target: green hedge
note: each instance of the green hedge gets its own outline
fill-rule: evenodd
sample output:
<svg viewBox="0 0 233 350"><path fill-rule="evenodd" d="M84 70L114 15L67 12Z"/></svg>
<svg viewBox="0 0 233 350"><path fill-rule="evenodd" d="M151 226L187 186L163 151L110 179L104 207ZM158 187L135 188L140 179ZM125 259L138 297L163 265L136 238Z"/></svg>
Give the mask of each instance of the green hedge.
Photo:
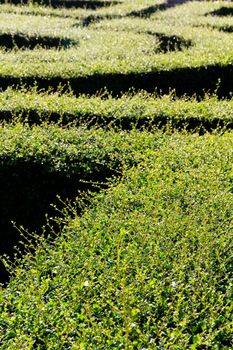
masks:
<svg viewBox="0 0 233 350"><path fill-rule="evenodd" d="M35 255L26 255L7 289L1 291L1 349L8 349L140 349L204 349L229 349L232 345L232 202L232 132L222 135L188 136L175 133L162 141L158 150L147 149L144 153L145 160L126 174L118 185L99 195L81 218L68 218L65 227L55 242L40 240Z"/></svg>
<svg viewBox="0 0 233 350"><path fill-rule="evenodd" d="M0 225L0 237L1 241L0 252L12 254L13 248L21 238L18 231L13 226L11 221L15 222L17 226L23 225L26 229L41 232L41 226L46 223L45 213L49 216L59 215L57 211L49 205L52 203L60 209L65 205L61 201L77 199L77 209L79 213L82 206L82 198L87 191L95 192L107 186L108 179L113 176L120 176L122 166L131 166L139 161L140 156L147 147L156 147L156 137L134 132L130 134L124 133L118 134L112 130L108 132L98 129L93 129L88 130L84 127L77 128L59 128L59 126L45 124L40 127L31 127L19 123L15 125L8 125L0 128L0 206L1 210ZM0 269L0 281L5 281L8 277L1 266ZM137 155L136 150L140 151ZM61 200L57 198L58 194Z"/></svg>
<svg viewBox="0 0 233 350"><path fill-rule="evenodd" d="M145 71L124 73L107 73L101 72L90 75L73 77L53 76L41 76L37 75L20 77L11 74L13 73L0 75L0 85L3 90L13 86L19 88L23 85L28 88L36 85L40 89L55 91L59 90L63 85L63 91L66 92L72 90L76 95L83 94L96 94L106 89L115 96L120 95L133 89L136 91L144 90L152 93L157 91L161 94L168 94L171 90L175 91L177 96L192 96L196 95L202 98L207 93L216 94L221 98L223 97L230 98L233 91L233 85L231 77L233 73L233 63L225 64L220 63L212 65L204 65L197 67L174 68L170 70L164 69L151 71L149 72Z"/></svg>
<svg viewBox="0 0 233 350"><path fill-rule="evenodd" d="M7 121L17 118L24 122L34 123L39 124L46 120L48 122L54 122L64 125L71 123L75 125L95 125L106 127L110 125L126 129L160 126L167 126L192 130L200 128L202 130L211 130L222 127L233 128L233 104L232 99L226 100L220 100L215 96L206 96L203 100L199 101L194 98L189 99L187 98L178 99L174 94L159 97L155 94L148 94L144 92L127 94L124 95L119 98L115 98L105 93L95 96L88 96L84 95L77 98L72 94L63 94L61 93L51 94L40 92L36 89L28 90L14 90L10 88L0 94L0 119Z"/></svg>
<svg viewBox="0 0 233 350"><path fill-rule="evenodd" d="M132 4L126 2L123 7L128 8L127 12L121 10L121 5L111 6L111 11L108 7L96 12L98 22L91 23L90 27L83 27L80 21L86 13L87 18L93 18L93 11L82 10L82 16L77 18L66 17L65 12L55 12L56 16L36 15L30 14L33 6L29 7L27 16L16 9L14 13L0 12L0 30L3 35L8 34L16 37L20 34L22 40L29 38L49 38L53 41L59 39L79 43L79 45L70 47L65 50L52 49L48 50L37 47L32 50L0 50L0 57L2 64L0 68L0 86L4 89L9 86L24 84L31 86L36 82L40 88L58 88L59 84L70 86L77 93L94 93L106 87L111 92L118 94L131 88L168 93L170 89L176 89L179 95L186 94L190 95L195 94L203 95L203 90L213 92L218 84L218 92L220 96L230 96L233 90L232 79L232 35L220 31L214 30L209 26L212 22L206 12L220 8L221 4L190 2L181 7L176 6L165 11L159 11L148 19L138 16L126 16L133 11L143 13L143 7L157 6L150 1L143 3L137 3L135 10ZM224 19L225 24L231 25L230 19Z"/></svg>

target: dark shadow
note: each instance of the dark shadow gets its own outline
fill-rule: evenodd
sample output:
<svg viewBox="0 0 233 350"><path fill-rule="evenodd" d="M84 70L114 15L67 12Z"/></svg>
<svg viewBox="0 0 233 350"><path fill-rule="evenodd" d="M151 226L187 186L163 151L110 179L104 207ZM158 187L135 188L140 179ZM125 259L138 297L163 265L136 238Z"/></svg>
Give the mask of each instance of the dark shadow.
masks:
<svg viewBox="0 0 233 350"><path fill-rule="evenodd" d="M133 129L146 130L151 131L155 128L163 128L169 125L169 128L190 131L197 131L201 134L207 132L211 132L218 129L233 130L233 117L226 120L217 117L213 118L206 118L197 116L173 117L169 116L164 113L148 116L139 116L127 115L127 113L119 118L114 117L114 115L110 114L106 116L101 114L88 112L84 113L80 112L73 114L66 113L62 116L58 113L49 111L41 113L41 112L35 109L16 111L0 111L1 120L9 122L19 114L19 119L22 123L26 121L30 125L39 125L45 121L49 123L59 123L60 126L72 125L77 127L83 125L83 121L89 127L96 126L108 129L108 127L115 128L118 130L125 130L129 131Z"/></svg>
<svg viewBox="0 0 233 350"><path fill-rule="evenodd" d="M67 198L72 201L78 196L78 191L84 192L88 191L98 191L100 186L96 187L88 183L80 182L80 178L90 182L98 181L104 181L109 177L114 174L114 169L110 170L107 165L91 164L89 159L82 159L79 163L83 163L78 170L65 173L53 171L45 164L39 164L33 161L23 160L2 159L0 166L0 238L1 242L0 249L0 254L6 253L13 257L14 250L13 248L22 238L17 230L10 221L15 221L17 226L22 225L31 232L40 230L42 225L46 224L45 214L47 213L49 217L57 215L57 211L49 203L54 203L61 210L63 206L56 196L58 194L64 200ZM0 263L0 283L7 283L9 276L2 263ZM89 164L92 169L89 175L85 174L85 164Z"/></svg>
<svg viewBox="0 0 233 350"><path fill-rule="evenodd" d="M185 130L188 132L196 132L200 135L204 135L207 132L214 132L217 130L233 130L233 121L225 121L222 119L216 118L210 119L206 118L190 117L188 116L184 118L170 117L164 116L166 115L161 115L151 120L147 118L142 118L138 120L133 124L133 122L131 119L131 124L135 129L135 124L139 130L140 129L153 130L153 128L165 128L169 127L169 129L175 131L179 130L180 131Z"/></svg>
<svg viewBox="0 0 233 350"><path fill-rule="evenodd" d="M139 17L148 18L153 14L159 11L163 11L175 6L186 2L190 0L168 0L167 3L160 4L152 6L150 6L141 10L136 11L132 11L126 14L126 16L122 15L90 15L83 19L82 24L84 26L88 26L93 23L108 19L117 19L127 17Z"/></svg>
<svg viewBox="0 0 233 350"><path fill-rule="evenodd" d="M178 5L182 5L183 4L192 1L190 0L167 0L167 8L170 8Z"/></svg>
<svg viewBox="0 0 233 350"><path fill-rule="evenodd" d="M165 53L173 51L182 51L182 50L190 48L192 45L192 41L190 40L185 40L184 38L174 35L166 35L162 33L158 33L148 32L146 33L154 36L156 40L155 44L156 46L156 50L154 51L158 52Z"/></svg>
<svg viewBox="0 0 233 350"><path fill-rule="evenodd" d="M102 20L104 20L119 19L123 17L119 15L113 15L115 14L110 15L106 14L108 15L90 15L86 17L81 21L81 25L85 27L87 27L93 23L96 23ZM79 28L80 24L76 25L75 24L75 28L77 25Z"/></svg>
<svg viewBox="0 0 233 350"><path fill-rule="evenodd" d="M62 86L64 91L70 91L70 87L76 95L81 93L90 94L95 94L99 91L106 89L111 92L115 96L128 91L133 88L137 91L142 89L149 92L157 91L158 93L167 94L172 90L176 91L177 96L182 96L184 95L191 96L195 94L200 97L204 96L205 92L215 92L218 86L217 93L219 97L231 97L233 90L233 65L229 64L224 66L218 65L213 65L197 67L178 68L171 70L162 70L150 72L133 73L125 74L121 73L109 74L96 74L84 77L70 78L66 79L61 77L45 78L35 77L30 77L18 78L10 76L0 77L0 88L3 90L10 86L19 87L23 85L26 87L34 86L36 82L38 89L46 89L56 90Z"/></svg>
<svg viewBox="0 0 233 350"><path fill-rule="evenodd" d="M218 29L220 31L227 33L233 33L233 26L229 25L230 26L224 26L216 27L218 26L213 26L214 29Z"/></svg>
<svg viewBox="0 0 233 350"><path fill-rule="evenodd" d="M222 17L225 16L233 16L233 7L222 7L218 9L213 11L206 14L207 17L207 15L218 16Z"/></svg>
<svg viewBox="0 0 233 350"><path fill-rule="evenodd" d="M166 1L168 2L151 6L150 6L141 10L129 12L127 15L128 16L139 17L148 18L155 13L159 11L164 11L175 6L183 4L190 1L191 0L168 0Z"/></svg>
<svg viewBox="0 0 233 350"><path fill-rule="evenodd" d="M141 10L129 12L127 15L127 16L131 17L139 17L148 18L153 14L159 11L161 11L166 10L167 6L167 5L165 2L164 4L160 4L152 6L150 6Z"/></svg>
<svg viewBox="0 0 233 350"><path fill-rule="evenodd" d="M41 36L27 36L24 34L19 33L15 34L0 34L0 47L3 47L7 49L19 48L19 49L23 48L28 49L33 49L38 46L48 49L51 48L62 48L66 49L74 45L78 45L78 41L76 41L66 38L61 38Z"/></svg>
<svg viewBox="0 0 233 350"><path fill-rule="evenodd" d="M38 4L48 6L50 6L54 8L64 7L65 8L80 8L96 10L103 7L106 7L114 5L121 3L122 2L116 1L111 1L81 0L33 0L32 2ZM31 2L32 1L28 0L10 0L6 2L14 5L27 4ZM0 3L4 3L7 1L0 0Z"/></svg>

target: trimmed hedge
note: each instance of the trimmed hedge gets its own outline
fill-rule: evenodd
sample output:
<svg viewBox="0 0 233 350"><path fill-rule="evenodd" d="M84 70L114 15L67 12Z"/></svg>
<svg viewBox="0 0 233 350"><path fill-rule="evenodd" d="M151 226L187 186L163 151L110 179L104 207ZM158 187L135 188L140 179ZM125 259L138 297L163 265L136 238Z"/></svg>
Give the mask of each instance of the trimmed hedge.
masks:
<svg viewBox="0 0 233 350"><path fill-rule="evenodd" d="M17 227L22 226L28 230L42 232L41 226L46 223L46 213L48 217L60 214L49 204L53 203L60 210L67 198L71 201L77 199L77 209L79 213L83 205L83 196L88 191L96 192L107 186L108 179L113 176L121 176L121 167L136 164L140 159L139 155L148 147L154 147L157 139L151 135L148 139L146 134L133 132L129 135L125 133L118 134L112 130L108 132L98 129L93 129L88 130L84 127L63 129L58 126L41 125L43 127L28 127L30 126L18 124L0 128L0 206L1 210L0 221L0 236L1 242L0 253L13 254L13 248L21 238L19 233L13 226L12 221L16 223ZM6 281L7 275L2 267L0 267L0 282Z"/></svg>
<svg viewBox="0 0 233 350"><path fill-rule="evenodd" d="M0 119L7 121L17 119L30 124L40 124L44 121L58 123L62 125L70 124L79 125L85 124L89 126L96 125L103 127L107 127L112 126L128 130L134 128L147 128L151 129L155 126L167 126L173 128L185 128L188 130L193 130L197 129L201 132L213 130L217 128L233 128L233 103L232 99L226 100L220 100L215 96L207 96L201 101L194 98L190 99L186 98L178 99L174 94L166 95L159 97L155 94L148 94L143 91L137 94L134 92L121 96L121 98L114 98L106 92L96 96L88 96L84 95L77 98L72 94L53 93L38 92L37 89L31 90L14 90L10 88L0 94Z"/></svg>
<svg viewBox="0 0 233 350"><path fill-rule="evenodd" d="M223 65L219 65L184 68L178 68L170 71L166 70L157 70L149 73L145 72L124 74L112 73L109 74L99 73L84 77L71 78L64 78L59 76L49 77L30 76L22 77L17 77L5 75L0 76L0 87L4 90L11 86L19 88L23 85L27 87L37 86L38 88L53 91L59 90L63 86L64 92L72 91L77 94L83 93L88 94L94 94L106 89L115 96L128 91L133 88L136 91L144 90L148 92L154 92L158 91L162 94L168 94L171 90L175 90L177 96L191 96L196 95L202 98L208 92L213 94L217 91L217 96L228 98L232 96L233 88L233 83L231 78L233 73L233 64Z"/></svg>
<svg viewBox="0 0 233 350"><path fill-rule="evenodd" d="M1 241L0 252L11 255L1 257L0 278L3 283L0 287L0 349L53 350L117 349L138 350L229 349L233 347L232 326L232 268L233 153L232 128L232 72L232 17L206 15L225 12L225 2L188 2L181 5L170 1L163 3L159 0L123 0L118 2L104 1L88 1L89 8L52 8L58 5L73 6L74 0L53 0L48 8L31 3L27 6L3 4L0 10L0 89L0 235ZM13 227L11 221L15 221L20 233ZM83 6L86 1L78 1L77 5ZM229 3L228 15L233 10Z"/></svg>
<svg viewBox="0 0 233 350"><path fill-rule="evenodd" d="M167 93L172 89L176 89L178 95L192 95L196 93L202 97L207 90L214 92L218 85L218 94L222 97L230 97L233 91L232 78L232 38L229 34L198 25L208 23L210 16L205 16L206 10L219 8L220 4L189 3L184 6L171 8L167 11L155 14L148 20L141 17L129 16L119 10L120 19L109 14L118 14L118 5L112 7L111 11L107 9L97 11L96 15L99 22L93 23L87 28L82 26L81 22L84 18L85 10L82 10L82 15L78 16L77 21L61 11L59 16L51 18L45 15L24 15L19 12L13 13L0 13L2 18L1 29L2 34L20 35L24 37L51 37L51 41L59 38L79 43L78 47L72 46L64 50L38 48L33 50L1 50L0 57L2 63L0 71L0 87L5 90L8 86L25 84L31 86L37 83L39 87L47 89L52 88L57 89L60 85L70 87L77 93L95 93L100 90L106 88L115 94L127 91L133 87L138 90L143 89L151 92L156 90L162 93ZM86 10L86 16L93 16L93 11ZM142 4L137 4L138 11L142 11ZM230 19L225 19L225 24L231 25ZM148 3L149 7L154 4Z"/></svg>
<svg viewBox="0 0 233 350"><path fill-rule="evenodd" d="M145 161L126 174L118 185L99 195L82 217L73 219L65 217L66 225L55 242L40 240L35 254L26 256L22 261L7 289L1 291L1 349L10 349L112 349L120 348L129 349L171 349L231 348L232 342L232 228L232 132L222 135L188 136L175 133L163 140L158 151L150 149L144 152Z"/></svg>

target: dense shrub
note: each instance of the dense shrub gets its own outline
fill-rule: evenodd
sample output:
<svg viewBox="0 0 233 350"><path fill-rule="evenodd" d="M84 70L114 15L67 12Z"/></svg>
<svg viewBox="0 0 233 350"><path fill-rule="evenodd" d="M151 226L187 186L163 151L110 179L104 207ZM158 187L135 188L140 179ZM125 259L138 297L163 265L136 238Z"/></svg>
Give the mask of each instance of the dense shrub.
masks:
<svg viewBox="0 0 233 350"><path fill-rule="evenodd" d="M121 168L125 166L131 166L139 161L146 148L155 146L157 142L156 138L152 134L148 137L146 133L133 132L129 134L123 132L119 134L113 131L106 131L94 128L88 130L84 127L76 128L67 127L62 129L58 126L42 124L41 128L37 126L31 127L18 123L14 125L6 125L0 128L0 201L1 214L0 221L0 237L1 241L0 252L10 254L14 252L13 248L21 239L19 232L11 222L15 222L17 227L22 226L28 230L42 232L42 225L46 223L46 215L50 217L58 214L66 199L72 201L76 199L76 207L79 213L83 206L82 199L87 191L95 192L107 186L109 178L113 176L121 176ZM8 276L4 268L0 265L0 281L5 282Z"/></svg>
<svg viewBox="0 0 233 350"><path fill-rule="evenodd" d="M6 291L1 292L1 332L2 349L34 348L41 349L107 349L116 348L139 349L171 349L230 348L232 344L231 319L232 313L232 225L231 219L232 205L232 133L221 136L207 135L200 138L196 135L191 136L174 134L161 144L159 149L146 151L144 161L125 175L120 184L95 198L91 209L80 218L71 219L65 217L66 225L55 243L40 240L35 256L26 256Z"/></svg>
<svg viewBox="0 0 233 350"><path fill-rule="evenodd" d="M76 97L71 93L67 94L57 93L51 94L38 92L37 89L27 90L16 90L9 88L0 94L0 116L2 120L9 121L14 120L16 117L23 122L33 124L39 124L46 120L48 122L55 122L61 125L71 124L76 125L97 125L106 128L113 126L122 129L146 128L151 129L155 126L167 126L177 128L185 128L189 130L201 129L202 131L207 130L212 130L218 128L233 128L233 103L232 99L226 100L218 100L217 96L210 96L206 95L204 99L199 101L195 98L179 98L172 93L168 95L159 96L155 94L149 94L143 91L136 93L133 91L118 98L114 98L105 92L95 96L84 95Z"/></svg>

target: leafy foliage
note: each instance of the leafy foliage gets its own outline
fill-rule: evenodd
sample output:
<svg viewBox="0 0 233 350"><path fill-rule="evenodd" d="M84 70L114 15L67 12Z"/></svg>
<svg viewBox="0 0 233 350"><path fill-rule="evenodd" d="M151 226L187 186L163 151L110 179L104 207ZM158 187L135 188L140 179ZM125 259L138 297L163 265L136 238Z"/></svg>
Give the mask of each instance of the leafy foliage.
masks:
<svg viewBox="0 0 233 350"><path fill-rule="evenodd" d="M24 122L40 124L44 121L58 123L62 125L69 124L76 125L97 125L105 128L110 126L123 129L142 128L152 128L155 126L168 126L177 128L181 127L192 130L200 128L208 130L212 130L221 127L232 128L233 122L233 104L232 99L226 100L220 100L215 96L210 96L206 95L204 99L200 101L194 98L178 98L172 93L168 95L160 96L156 94L149 94L142 91L138 93L131 91L131 93L125 94L119 98L115 98L105 92L95 96L82 95L76 98L73 93L65 94L61 92L55 93L38 92L37 88L31 89L16 90L9 88L0 94L0 115L2 120L10 121L17 118Z"/></svg>
<svg viewBox="0 0 233 350"><path fill-rule="evenodd" d="M183 2L159 0L84 1L62 0L22 3L12 0L15 5L7 3L0 5L0 210L1 251L13 255L0 257L11 278L0 287L0 346L2 350L115 349L139 350L228 349L233 348L232 327L232 265L233 152L232 121L232 72L232 4L221 1ZM6 246L15 244L15 240L23 239L23 248L13 252ZM12 232L11 220L27 229ZM44 219L46 212L49 219L46 228ZM60 217L53 217L52 208Z"/></svg>
<svg viewBox="0 0 233 350"><path fill-rule="evenodd" d="M214 135L201 137L175 134L165 139L158 150L148 150L141 165L132 169L119 184L96 198L87 212L81 218L69 219L55 243L40 240L34 257L26 256L6 291L2 291L2 334L3 348L14 349L21 347L28 349L35 347L55 349L116 348L138 349L171 348L230 347L232 343L231 323L232 309L232 239L231 235L232 187L232 133L221 136Z"/></svg>
<svg viewBox="0 0 233 350"><path fill-rule="evenodd" d="M18 9L7 7L0 12L0 30L13 35L19 33L29 37L37 35L54 38L54 37L78 42L79 46L72 46L64 50L56 49L47 50L40 47L33 50L14 50L10 52L3 49L0 53L1 64L0 71L0 76L6 86L17 84L21 82L31 85L36 81L42 79L46 88L50 86L57 86L65 80L85 78L85 81L77 80L72 87L79 92L81 88L79 84L87 84L87 89L96 91L108 85L110 92L117 83L118 75L124 75L120 82L122 90L126 90L130 87L136 86L141 74L155 73L151 79L144 77L151 90L155 90L156 86L162 89L165 83L167 91L170 87L179 89L179 82L177 75L181 78L185 74L184 84L188 93L192 94L196 92L200 93L204 89L215 89L220 76L224 90L224 96L232 91L232 85L228 77L232 70L232 35L211 28L214 18L205 14L221 7L221 3L196 2L155 12L149 19L142 16L132 16L128 14L134 11L141 11L145 7L154 5L154 1L134 1L124 1L120 4L88 12L84 8L75 18L65 11L55 12L56 16L50 17L51 10L44 9L31 6ZM169 49L170 45L168 40L167 48L163 38L179 38L180 42L193 44L179 51L173 51ZM87 28L82 25L84 14L93 16L93 11L100 20L94 21ZM107 74L107 78L102 84L98 85L98 79ZM232 25L230 16L223 19L225 24ZM132 79L131 74L136 77L131 81L131 86L126 85L128 80ZM166 83L159 80L160 71ZM162 45L162 53L157 49ZM115 84L110 84L112 79Z"/></svg>

